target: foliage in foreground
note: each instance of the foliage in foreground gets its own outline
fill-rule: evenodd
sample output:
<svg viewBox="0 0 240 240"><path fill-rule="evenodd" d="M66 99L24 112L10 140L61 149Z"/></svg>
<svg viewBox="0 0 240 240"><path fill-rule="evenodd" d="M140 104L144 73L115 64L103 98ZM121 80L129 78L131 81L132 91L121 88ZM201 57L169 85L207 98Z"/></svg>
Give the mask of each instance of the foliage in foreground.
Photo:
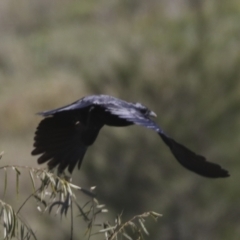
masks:
<svg viewBox="0 0 240 240"><path fill-rule="evenodd" d="M87 227L85 235L87 239L91 239L91 236L98 234L104 234L106 240L114 240L121 236L121 239L139 239L137 240L144 239L144 235L149 235L145 225L145 219L151 217L156 221L161 215L155 212L151 211L132 217L130 220L122 223L121 219L121 215L117 216L113 225L108 221L101 224L96 224L95 222L97 215L108 212L104 204L99 204L95 194L93 193L94 187L89 190L84 189L71 183L69 178L65 176L60 177L44 169L34 168L23 166L13 166L7 165L0 168L5 173L4 182L4 192L3 196L5 196L8 180L8 171L14 171L16 174L16 185L17 195L19 192L19 180L20 176L24 176L23 171L28 172L30 177L33 189L33 192L22 204L17 211L12 206L0 199L0 221L3 231L3 239L11 239L15 238L20 239L38 239L33 229L21 218L20 213L23 207L27 207L28 201L33 197L36 201L38 210L43 213L45 212L59 214L60 217L65 216L70 212L71 224L70 235L70 239L73 239L73 222L74 220L73 211L74 206L78 209L78 216L82 217L87 224ZM81 206L76 196L76 191L80 191L90 199ZM0 154L0 160L2 157L3 153ZM100 228L100 230L95 230L95 228Z"/></svg>

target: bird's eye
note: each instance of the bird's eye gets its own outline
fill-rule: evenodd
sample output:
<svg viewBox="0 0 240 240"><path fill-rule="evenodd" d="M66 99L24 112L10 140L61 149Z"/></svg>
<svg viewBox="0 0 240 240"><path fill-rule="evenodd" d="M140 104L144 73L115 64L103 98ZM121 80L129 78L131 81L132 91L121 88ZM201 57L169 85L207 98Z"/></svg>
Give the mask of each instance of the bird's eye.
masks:
<svg viewBox="0 0 240 240"><path fill-rule="evenodd" d="M145 115L150 111L147 109L141 109L141 113Z"/></svg>

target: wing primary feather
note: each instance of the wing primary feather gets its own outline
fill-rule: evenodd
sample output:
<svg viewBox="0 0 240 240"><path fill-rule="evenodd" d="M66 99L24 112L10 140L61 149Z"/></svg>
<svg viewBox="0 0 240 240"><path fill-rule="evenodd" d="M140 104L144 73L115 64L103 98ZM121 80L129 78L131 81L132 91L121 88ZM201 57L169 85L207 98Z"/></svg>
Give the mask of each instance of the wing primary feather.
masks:
<svg viewBox="0 0 240 240"><path fill-rule="evenodd" d="M174 139L170 138L164 134L163 133L159 133L160 136L164 142L170 149L170 150L180 164L186 168L196 173L206 177L213 178L222 178L230 176L227 170L223 169L220 165L207 161L205 157L202 156L195 153L181 144L175 141Z"/></svg>

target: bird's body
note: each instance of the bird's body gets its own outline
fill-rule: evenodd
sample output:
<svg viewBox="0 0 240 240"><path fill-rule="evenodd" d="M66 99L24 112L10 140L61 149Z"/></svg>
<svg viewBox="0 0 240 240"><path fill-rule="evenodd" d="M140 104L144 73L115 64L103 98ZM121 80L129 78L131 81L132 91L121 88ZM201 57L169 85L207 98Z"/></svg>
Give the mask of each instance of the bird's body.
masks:
<svg viewBox="0 0 240 240"><path fill-rule="evenodd" d="M83 158L88 147L93 144L97 137L99 132L104 125L120 127L128 126L134 124L143 126L152 129L158 133L158 134L169 148L179 163L188 169L206 177L216 178L229 176L228 172L215 163L208 162L204 157L196 154L166 135L162 130L151 118L156 116L156 114L140 103L130 103L114 97L106 95L91 95L83 98L67 106L48 111L38 113L45 117L40 123L35 133L34 144L35 149L32 152L33 155L41 154L38 160L39 164L47 162L50 170L58 165L58 172L62 173L66 167L71 174L77 163L79 168Z"/></svg>

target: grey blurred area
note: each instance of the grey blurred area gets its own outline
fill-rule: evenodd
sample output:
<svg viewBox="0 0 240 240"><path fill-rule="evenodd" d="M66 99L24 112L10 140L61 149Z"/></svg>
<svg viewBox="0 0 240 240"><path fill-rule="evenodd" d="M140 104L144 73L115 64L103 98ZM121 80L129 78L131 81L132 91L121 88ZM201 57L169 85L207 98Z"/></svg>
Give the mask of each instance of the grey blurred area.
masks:
<svg viewBox="0 0 240 240"><path fill-rule="evenodd" d="M0 150L5 152L0 165L25 165L37 167L36 157L30 156L35 128L41 118L34 113L68 104L86 95L103 93L134 102L141 102L158 114L157 122L168 134L194 151L203 155L209 160L220 164L230 172L230 178L213 180L201 177L182 168L175 160L157 134L141 127L115 128L105 127L101 132L96 142L87 152L80 171L74 170L73 183L86 188L96 185L98 200L106 205L110 212L97 222L108 220L114 222L114 216L123 212L123 221L150 209L164 215L158 222L150 221L146 224L151 235L145 239L158 240L212 240L239 239L240 233L240 203L239 180L240 163L239 159L240 129L240 35L239 28L240 2L235 0L224 1L174 0L131 0L80 0L26 0L22 1L4 0L0 3ZM34 200L22 212L23 218L31 225L39 239L69 239L70 229L69 218L60 219L52 214L38 214ZM20 176L20 196L16 198L15 177L9 169L7 194L5 199L17 209L32 190L28 174ZM75 221L74 239L83 239L86 224L77 217ZM2 193L4 174L2 170L0 187ZM92 239L105 239L101 234Z"/></svg>

